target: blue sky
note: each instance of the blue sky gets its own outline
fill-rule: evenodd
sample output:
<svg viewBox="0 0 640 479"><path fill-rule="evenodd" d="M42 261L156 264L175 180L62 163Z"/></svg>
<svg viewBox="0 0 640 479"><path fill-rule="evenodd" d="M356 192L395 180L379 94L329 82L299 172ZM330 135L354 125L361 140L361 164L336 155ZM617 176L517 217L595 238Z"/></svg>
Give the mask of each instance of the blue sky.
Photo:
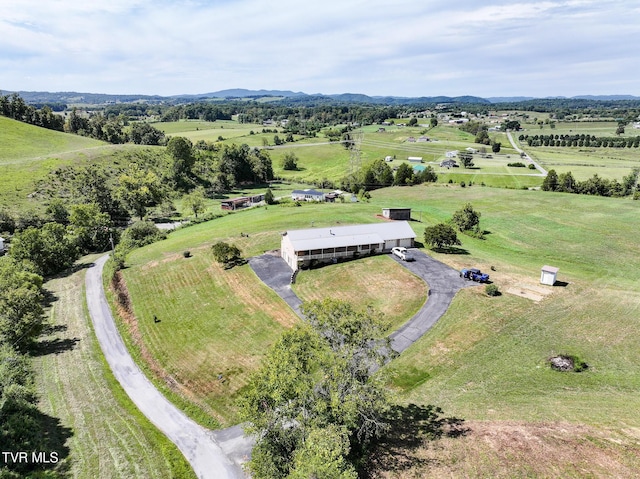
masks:
<svg viewBox="0 0 640 479"><path fill-rule="evenodd" d="M430 0L326 0L316 3L293 0L108 0L0 0L0 90L53 91L74 91L121 94L198 94L230 88L277 89L329 94L345 92L397 96L473 95L480 96L570 96L586 94L640 94L640 2L635 1L587 0L512 1Z"/></svg>

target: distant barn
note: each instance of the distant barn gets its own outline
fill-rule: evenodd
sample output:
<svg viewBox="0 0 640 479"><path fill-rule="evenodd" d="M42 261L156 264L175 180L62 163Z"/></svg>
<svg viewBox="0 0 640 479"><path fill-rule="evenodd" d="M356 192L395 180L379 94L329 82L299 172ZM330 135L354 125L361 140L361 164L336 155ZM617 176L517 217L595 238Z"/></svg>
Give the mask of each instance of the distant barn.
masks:
<svg viewBox="0 0 640 479"><path fill-rule="evenodd" d="M383 208L382 211L383 217L394 220L411 220L411 208Z"/></svg>

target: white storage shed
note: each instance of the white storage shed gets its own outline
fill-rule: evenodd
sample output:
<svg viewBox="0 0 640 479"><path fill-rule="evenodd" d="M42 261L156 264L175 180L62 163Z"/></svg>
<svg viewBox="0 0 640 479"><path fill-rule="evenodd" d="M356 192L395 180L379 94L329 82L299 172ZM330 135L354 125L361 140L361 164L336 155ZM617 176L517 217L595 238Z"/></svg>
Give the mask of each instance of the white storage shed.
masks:
<svg viewBox="0 0 640 479"><path fill-rule="evenodd" d="M557 279L557 274L560 268L544 265L541 270L541 274L540 283L542 284L549 285L553 286Z"/></svg>

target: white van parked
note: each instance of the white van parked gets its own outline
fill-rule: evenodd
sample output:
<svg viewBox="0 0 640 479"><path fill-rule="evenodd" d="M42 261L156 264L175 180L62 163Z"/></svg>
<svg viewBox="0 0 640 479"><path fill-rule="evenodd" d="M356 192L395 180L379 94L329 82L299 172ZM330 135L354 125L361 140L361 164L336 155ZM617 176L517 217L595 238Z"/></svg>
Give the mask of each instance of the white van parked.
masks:
<svg viewBox="0 0 640 479"><path fill-rule="evenodd" d="M395 255L404 261L413 261L414 259L410 252L404 247L393 247L391 251L391 253Z"/></svg>

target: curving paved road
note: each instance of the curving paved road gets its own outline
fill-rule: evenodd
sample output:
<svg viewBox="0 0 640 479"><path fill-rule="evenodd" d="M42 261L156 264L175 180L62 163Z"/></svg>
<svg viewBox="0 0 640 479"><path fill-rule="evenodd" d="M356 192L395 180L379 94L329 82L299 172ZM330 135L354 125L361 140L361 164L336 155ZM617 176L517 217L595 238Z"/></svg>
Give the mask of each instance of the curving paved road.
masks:
<svg viewBox="0 0 640 479"><path fill-rule="evenodd" d="M108 255L99 258L87 271L85 283L88 308L97 337L105 357L115 376L140 411L178 447L192 466L197 476L203 479L241 479L246 477L238 463L242 460L243 452L250 440L243 438L239 428L232 428L224 432L215 433L206 429L194 422L167 400L146 377L131 358L117 329L105 297L102 280L102 271Z"/></svg>
<svg viewBox="0 0 640 479"><path fill-rule="evenodd" d="M511 131L507 130L507 136L513 148L520 154L524 153L524 158L534 165L535 167L541 173L537 176L542 176L546 177L548 173L546 170L535 161L523 150L517 146L512 136Z"/></svg>
<svg viewBox="0 0 640 479"><path fill-rule="evenodd" d="M447 310L455 295L461 288L478 285L460 278L458 271L438 261L418 250L411 250L415 261L411 262L404 262L393 255L389 255L403 266L424 280L429 286L429 298L419 311L399 329L390 335L392 342L392 348L399 353L405 350L427 332ZM302 302L294 293L290 285L291 269L281 257L267 254L249 259L249 263L256 274L264 283L275 291L301 317L300 306Z"/></svg>
<svg viewBox="0 0 640 479"><path fill-rule="evenodd" d="M116 378L142 413L178 447L190 463L198 477L204 479L245 479L241 465L250 455L254 440L244 436L241 425L218 431L209 431L191 420L166 399L145 376L132 359L117 329L104 293L102 278L102 272L109 255L105 255L96 261L87 272L85 281L87 304L97 337L105 357ZM404 351L430 329L446 311L456 293L461 289L475 284L461 279L457 271L417 250L413 250L415 261L407 263L392 255L393 259L423 279L429 286L429 298L417 314L399 329L390 335L393 349L398 352ZM282 258L269 254L249 259L249 264L263 282L273 289L302 318L300 307L302 302L290 288L291 271Z"/></svg>

